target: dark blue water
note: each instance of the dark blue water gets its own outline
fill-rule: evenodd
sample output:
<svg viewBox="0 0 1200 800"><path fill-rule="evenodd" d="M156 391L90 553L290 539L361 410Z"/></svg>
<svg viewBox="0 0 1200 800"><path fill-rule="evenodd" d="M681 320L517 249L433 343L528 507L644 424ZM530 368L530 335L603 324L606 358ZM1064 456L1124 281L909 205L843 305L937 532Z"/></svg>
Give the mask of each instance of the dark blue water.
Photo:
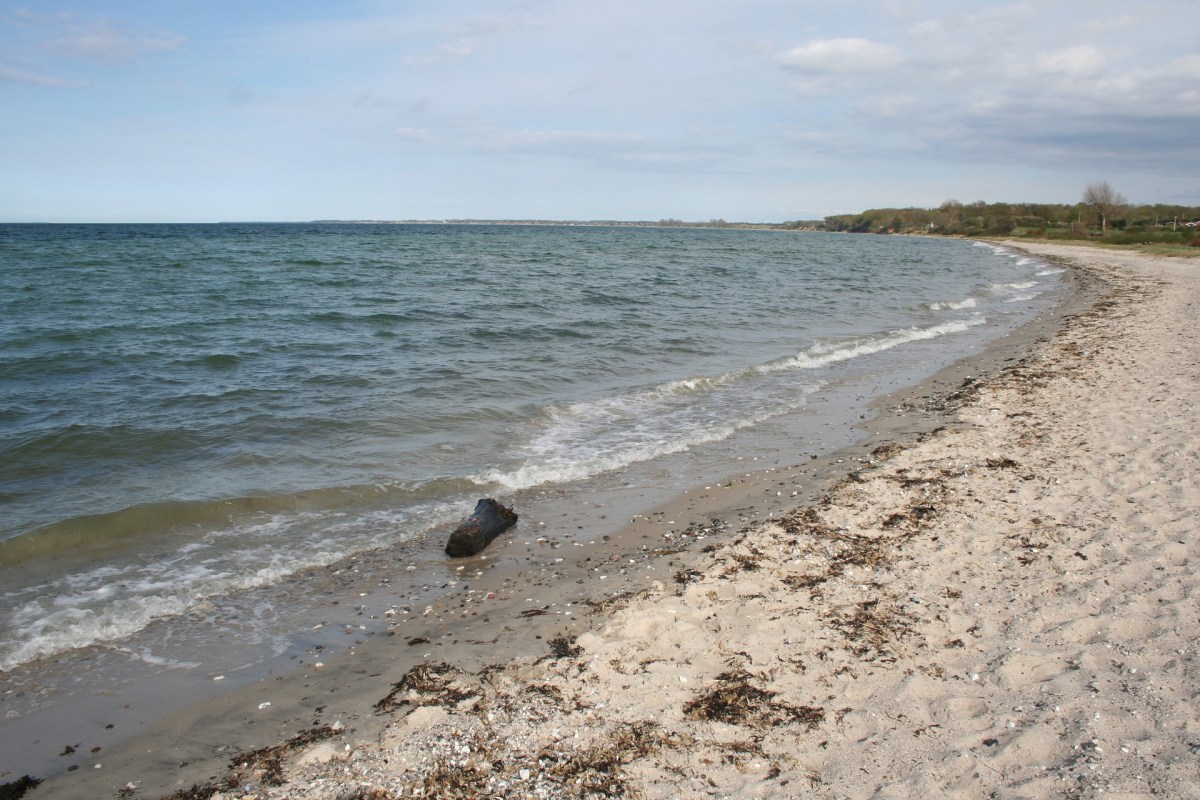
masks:
<svg viewBox="0 0 1200 800"><path fill-rule="evenodd" d="M577 227L228 224L198 225L0 225L0 670L99 641L120 641L148 624L241 588L270 585L298 569L412 538L462 516L481 495L505 496L546 487L576 488L651 464L682 471L672 456L694 455L790 416L808 414L823 391L856 374L891 372L937 352L960 352L1010 329L1049 303L1058 280L1046 264L965 241L758 231ZM706 477L676 473L679 490Z"/></svg>

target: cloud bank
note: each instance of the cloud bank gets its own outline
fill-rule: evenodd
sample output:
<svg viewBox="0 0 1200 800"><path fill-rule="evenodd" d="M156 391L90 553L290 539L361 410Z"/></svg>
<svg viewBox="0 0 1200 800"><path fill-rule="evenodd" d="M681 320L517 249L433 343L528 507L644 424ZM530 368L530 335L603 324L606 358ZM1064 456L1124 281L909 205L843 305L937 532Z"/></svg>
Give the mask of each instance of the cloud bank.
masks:
<svg viewBox="0 0 1200 800"><path fill-rule="evenodd" d="M0 91L13 119L0 164L13 190L0 203L0 218L63 218L108 213L134 218L166 213L177 218L276 218L489 216L542 217L787 219L879 205L937 205L947 197L1068 202L1091 180L1106 178L1136 201L1199 202L1200 67L1188 1L1152 0L1134 12L1116 0L942 4L917 0L858 2L827 8L769 0L695 0L687 4L614 1L601 7L536 0L403 4L306 2L239 4L216 0L202 9L115 3L106 14L0 10Z"/></svg>

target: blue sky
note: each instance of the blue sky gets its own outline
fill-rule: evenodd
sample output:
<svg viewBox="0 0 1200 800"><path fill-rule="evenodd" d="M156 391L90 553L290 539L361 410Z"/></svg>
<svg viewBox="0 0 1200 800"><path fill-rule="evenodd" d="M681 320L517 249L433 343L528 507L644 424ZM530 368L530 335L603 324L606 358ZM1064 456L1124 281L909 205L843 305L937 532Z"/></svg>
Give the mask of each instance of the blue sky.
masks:
<svg viewBox="0 0 1200 800"><path fill-rule="evenodd" d="M937 206L944 201L1076 202L1087 183L1105 179L1135 202L1200 203L1200 37L1194 0L994 2L703 0L313 2L309 0L7 4L0 2L0 221L162 221L493 218L791 220L893 205Z"/></svg>

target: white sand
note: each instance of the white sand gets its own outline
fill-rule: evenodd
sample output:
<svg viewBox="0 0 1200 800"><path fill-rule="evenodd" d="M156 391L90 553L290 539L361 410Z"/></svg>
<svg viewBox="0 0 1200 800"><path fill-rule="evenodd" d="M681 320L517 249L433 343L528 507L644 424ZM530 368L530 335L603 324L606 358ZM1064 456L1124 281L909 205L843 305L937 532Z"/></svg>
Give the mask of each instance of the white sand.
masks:
<svg viewBox="0 0 1200 800"><path fill-rule="evenodd" d="M393 722L378 741L361 742L348 735L297 749L285 759L284 785L267 787L252 765L222 797L318 798L630 796L652 798L733 797L917 798L1200 797L1200 685L1196 510L1199 506L1200 263L1022 242L1025 249L1078 262L1107 280L1111 297L974 392L944 430L878 454L815 506L738 532L668 584L660 584L612 613L604 627L560 644L560 658L526 659L483 671L412 673L389 704Z"/></svg>

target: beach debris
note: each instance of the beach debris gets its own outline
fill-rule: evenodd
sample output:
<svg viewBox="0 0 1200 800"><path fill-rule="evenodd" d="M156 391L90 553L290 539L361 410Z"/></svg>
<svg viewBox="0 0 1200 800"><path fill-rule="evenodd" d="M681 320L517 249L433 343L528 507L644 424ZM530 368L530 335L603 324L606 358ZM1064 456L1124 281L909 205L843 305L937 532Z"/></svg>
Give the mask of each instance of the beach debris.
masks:
<svg viewBox="0 0 1200 800"><path fill-rule="evenodd" d="M824 708L808 706L797 706L775 701L776 692L755 687L751 682L751 676L742 669L718 674L715 687L698 695L682 707L685 717L694 720L713 720L736 725L755 725L765 727L773 727L794 722L803 725L807 730L814 731L825 718Z"/></svg>
<svg viewBox="0 0 1200 800"><path fill-rule="evenodd" d="M877 446L871 451L871 455L879 461L884 461L891 458L906 449L900 443L896 442L888 442Z"/></svg>
<svg viewBox="0 0 1200 800"><path fill-rule="evenodd" d="M464 674L459 668L445 662L428 662L415 665L394 686L390 693L375 704L377 712L389 712L406 705L415 707L456 705L464 700L479 696L479 691L463 684L461 680Z"/></svg>
<svg viewBox="0 0 1200 800"><path fill-rule="evenodd" d="M18 800L22 797L30 790L38 786L42 781L39 779L26 775L16 780L0 784L0 800Z"/></svg>
<svg viewBox="0 0 1200 800"><path fill-rule="evenodd" d="M893 597L877 597L867 600L830 609L823 615L826 621L846 637L848 650L860 658L887 662L894 661L897 656L896 649L902 640L914 635L913 618Z"/></svg>
<svg viewBox="0 0 1200 800"><path fill-rule="evenodd" d="M262 784L270 786L279 786L284 784L283 759L293 752L309 745L338 735L342 729L331 726L322 726L304 730L280 744L241 753L233 757L230 762L230 768L237 772L239 778L234 781L235 786L244 782L250 773L257 773L258 779Z"/></svg>
<svg viewBox="0 0 1200 800"><path fill-rule="evenodd" d="M452 557L464 557L476 555L485 549L489 543L505 530L517 522L518 516L510 507L506 507L490 497L479 500L472 515L463 521L450 536L444 551Z"/></svg>
<svg viewBox="0 0 1200 800"><path fill-rule="evenodd" d="M219 782L211 782L202 784L194 783L190 788L180 789L160 800L207 800L222 792L234 790L239 786L234 777L230 776Z"/></svg>
<svg viewBox="0 0 1200 800"><path fill-rule="evenodd" d="M936 508L931 505L915 505L905 511L894 513L890 515L882 521L881 527L885 529L893 528L907 524L919 525L930 520L936 513Z"/></svg>
<svg viewBox="0 0 1200 800"><path fill-rule="evenodd" d="M573 639L561 634L550 639L549 644L551 652L550 656L544 658L550 658L557 660L576 657L582 653L582 648L574 643Z"/></svg>

